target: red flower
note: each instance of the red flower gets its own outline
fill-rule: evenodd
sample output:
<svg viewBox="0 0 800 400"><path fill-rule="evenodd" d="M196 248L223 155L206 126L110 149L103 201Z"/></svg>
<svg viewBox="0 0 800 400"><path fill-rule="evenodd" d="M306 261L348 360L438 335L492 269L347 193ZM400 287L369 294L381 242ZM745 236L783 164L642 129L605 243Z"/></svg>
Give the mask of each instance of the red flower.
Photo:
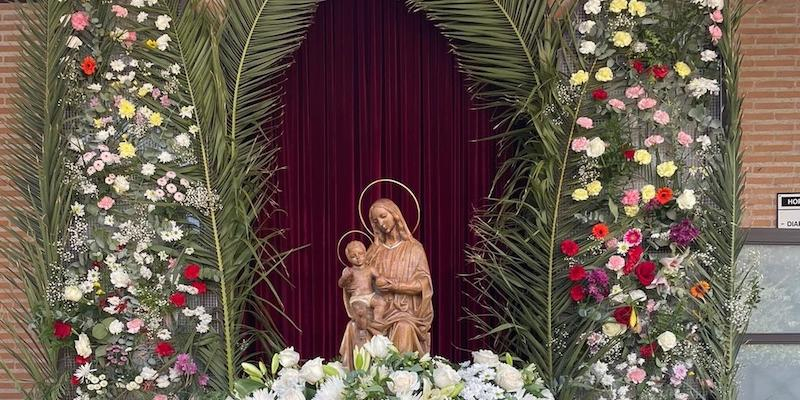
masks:
<svg viewBox="0 0 800 400"><path fill-rule="evenodd" d="M184 307L186 304L186 297L183 293L177 292L170 295L169 299L172 304L177 307L180 308Z"/></svg>
<svg viewBox="0 0 800 400"><path fill-rule="evenodd" d="M627 326L630 322L630 320L632 313L632 306L623 306L614 310L613 316L615 320L619 323Z"/></svg>
<svg viewBox="0 0 800 400"><path fill-rule="evenodd" d="M594 225L592 229L592 233L595 238L599 240L603 239L604 238L608 235L609 231L608 226L602 223L597 223L599 224Z"/></svg>
<svg viewBox="0 0 800 400"><path fill-rule="evenodd" d="M574 282L583 280L586 276L587 275L585 270L583 266L579 264L576 264L576 265L569 269L569 279Z"/></svg>
<svg viewBox="0 0 800 400"><path fill-rule="evenodd" d="M79 355L76 355L74 359L75 362L77 366L79 366L87 364L91 360L91 356L89 357L83 357Z"/></svg>
<svg viewBox="0 0 800 400"><path fill-rule="evenodd" d="M657 349L657 342L652 342L654 343L647 344L640 347L640 354L642 358L647 359L651 358L654 354Z"/></svg>
<svg viewBox="0 0 800 400"><path fill-rule="evenodd" d="M639 262L643 253L643 250L641 246L634 246L629 249L627 254L626 263L623 270L624 274L627 275L631 273L635 267Z"/></svg>
<svg viewBox="0 0 800 400"><path fill-rule="evenodd" d="M585 299L585 292L584 288L580 285L576 285L571 288L571 290L570 294L573 301L578 302L579 302Z"/></svg>
<svg viewBox="0 0 800 400"><path fill-rule="evenodd" d="M192 281L198 278L200 273L200 266L196 264L193 263L186 266L183 272L183 274L184 278L190 281Z"/></svg>
<svg viewBox="0 0 800 400"><path fill-rule="evenodd" d="M156 345L155 350L156 354L160 356L161 357L168 357L172 355L175 351L173 347L169 342L163 341L161 342L160 342Z"/></svg>
<svg viewBox="0 0 800 400"><path fill-rule="evenodd" d="M579 245L575 241L571 240L563 240L560 246L561 252L568 257L572 257L576 255L579 251Z"/></svg>
<svg viewBox="0 0 800 400"><path fill-rule="evenodd" d="M72 326L68 323L57 320L53 324L54 335L58 340L63 340L71 336L72 332Z"/></svg>
<svg viewBox="0 0 800 400"><path fill-rule="evenodd" d="M639 60L633 60L631 63L632 68L637 71L638 74L642 74L645 70L645 67L643 63Z"/></svg>
<svg viewBox="0 0 800 400"><path fill-rule="evenodd" d="M592 96L595 101L602 101L607 99L608 98L608 94L604 89L600 88L597 88L599 89L595 89L592 93Z"/></svg>
<svg viewBox="0 0 800 400"><path fill-rule="evenodd" d="M673 197L673 193L671 189L667 187L663 187L658 189L656 196L657 201L662 205L665 205L671 201Z"/></svg>
<svg viewBox="0 0 800 400"><path fill-rule="evenodd" d="M636 267L635 272L638 279L642 285L646 286L651 284L655 278L656 272L656 264L651 261L646 261L641 263Z"/></svg>
<svg viewBox="0 0 800 400"><path fill-rule="evenodd" d="M96 60L91 56L86 56L83 60L81 64L81 68L85 75L89 76L94 74L96 70L96 65L97 67Z"/></svg>
<svg viewBox="0 0 800 400"><path fill-rule="evenodd" d="M203 294L207 291L207 286L204 282L200 281L196 281L191 283L192 284L190 285L198 290L198 295Z"/></svg>
<svg viewBox="0 0 800 400"><path fill-rule="evenodd" d="M635 151L634 149L627 149L629 150L625 150L623 154L626 159L626 160L631 161L634 159Z"/></svg>
<svg viewBox="0 0 800 400"><path fill-rule="evenodd" d="M72 374L70 382L73 386L77 386L80 384L80 380L77 376L73 375Z"/></svg>
<svg viewBox="0 0 800 400"><path fill-rule="evenodd" d="M658 80L662 80L666 77L669 72L669 67L665 65L656 65L652 67L651 72L654 77Z"/></svg>

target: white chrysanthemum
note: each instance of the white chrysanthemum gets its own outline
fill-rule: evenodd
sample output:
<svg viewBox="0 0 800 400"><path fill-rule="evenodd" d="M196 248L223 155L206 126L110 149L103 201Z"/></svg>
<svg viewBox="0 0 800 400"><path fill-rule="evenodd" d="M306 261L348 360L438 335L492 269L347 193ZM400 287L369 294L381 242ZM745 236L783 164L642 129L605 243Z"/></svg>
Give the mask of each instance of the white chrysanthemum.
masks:
<svg viewBox="0 0 800 400"><path fill-rule="evenodd" d="M274 400L277 398L275 393L270 391L267 389L261 389L252 393L246 400Z"/></svg>
<svg viewBox="0 0 800 400"><path fill-rule="evenodd" d="M176 144L181 147L188 147L191 145L191 141L189 136L185 133L181 133L175 137Z"/></svg>
<svg viewBox="0 0 800 400"><path fill-rule="evenodd" d="M333 377L326 380L322 383L313 400L344 400L344 394L345 386L344 382L341 378L337 377Z"/></svg>
<svg viewBox="0 0 800 400"><path fill-rule="evenodd" d="M111 69L116 72L121 72L125 69L126 65L125 62L120 59L115 59L117 60L113 60L110 64Z"/></svg>

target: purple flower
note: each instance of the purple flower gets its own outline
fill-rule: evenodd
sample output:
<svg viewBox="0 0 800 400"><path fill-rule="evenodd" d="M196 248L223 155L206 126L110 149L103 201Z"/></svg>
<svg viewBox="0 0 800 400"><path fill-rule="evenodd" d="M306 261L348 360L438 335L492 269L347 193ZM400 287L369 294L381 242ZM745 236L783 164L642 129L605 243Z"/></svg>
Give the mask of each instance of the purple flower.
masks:
<svg viewBox="0 0 800 400"><path fill-rule="evenodd" d="M176 356L175 369L180 372L184 375L194 375L197 371L197 367L189 354L183 353Z"/></svg>
<svg viewBox="0 0 800 400"><path fill-rule="evenodd" d="M593 297L594 300L599 303L609 294L609 283L608 276L603 269L597 269L590 272L587 277L588 287L588 294Z"/></svg>
<svg viewBox="0 0 800 400"><path fill-rule="evenodd" d="M209 381L209 376L206 374L200 374L198 378L198 384L201 386L207 386L207 385Z"/></svg>
<svg viewBox="0 0 800 400"><path fill-rule="evenodd" d="M682 362L673 366L672 371L673 373L670 379L670 383L675 386L680 385L686 377L688 372L687 368Z"/></svg>
<svg viewBox="0 0 800 400"><path fill-rule="evenodd" d="M700 230L696 227L695 227L690 219L685 219L678 224L671 226L669 234L670 241L674 242L680 246L685 247L689 246L700 234Z"/></svg>
<svg viewBox="0 0 800 400"><path fill-rule="evenodd" d="M160 104L164 107L169 107L171 103L170 98L166 94L160 97Z"/></svg>

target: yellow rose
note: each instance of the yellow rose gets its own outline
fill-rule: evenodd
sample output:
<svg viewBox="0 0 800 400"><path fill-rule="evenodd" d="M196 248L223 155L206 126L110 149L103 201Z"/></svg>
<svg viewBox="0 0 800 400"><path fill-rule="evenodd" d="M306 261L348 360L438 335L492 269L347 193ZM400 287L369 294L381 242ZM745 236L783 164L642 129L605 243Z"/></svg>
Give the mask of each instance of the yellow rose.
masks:
<svg viewBox="0 0 800 400"><path fill-rule="evenodd" d="M609 11L616 13L619 13L627 8L628 8L628 4L627 0L614 0L610 3L609 7Z"/></svg>
<svg viewBox="0 0 800 400"><path fill-rule="evenodd" d="M587 82L589 78L589 74L585 71L583 70L579 70L571 75L570 80L570 84L573 86L578 86L583 84Z"/></svg>
<svg viewBox="0 0 800 400"><path fill-rule="evenodd" d="M648 150L642 149L640 149L635 151L634 156L634 160L641 165L647 165L651 163L652 157Z"/></svg>
<svg viewBox="0 0 800 400"><path fill-rule="evenodd" d="M601 182L597 180L591 182L586 186L586 190L590 196L598 196L601 191L603 187Z"/></svg>
<svg viewBox="0 0 800 400"><path fill-rule="evenodd" d="M672 177L676 171L677 167L673 161L669 161L659 164L657 167L657 172L659 176L666 178Z"/></svg>
<svg viewBox="0 0 800 400"><path fill-rule="evenodd" d="M157 43L156 40L152 39L148 39L145 43L147 47L151 49L155 49L157 47Z"/></svg>
<svg viewBox="0 0 800 400"><path fill-rule="evenodd" d="M674 65L674 69L679 76L683 78L687 76L691 73L691 69L686 63L682 62L678 62Z"/></svg>
<svg viewBox="0 0 800 400"><path fill-rule="evenodd" d="M572 198L577 201L583 201L588 199L589 195L586 189L580 188L575 190L572 194Z"/></svg>
<svg viewBox="0 0 800 400"><path fill-rule="evenodd" d="M151 114L148 120L150 126L154 127L162 125L163 119L160 113L154 113L152 114Z"/></svg>
<svg viewBox="0 0 800 400"><path fill-rule="evenodd" d="M614 76L613 71L608 67L603 67L598 70L595 75L595 79L601 82L607 82L612 80Z"/></svg>
<svg viewBox="0 0 800 400"><path fill-rule="evenodd" d="M124 141L118 144L118 152L121 158L125 159L134 157L136 152L136 148L130 142Z"/></svg>
<svg viewBox="0 0 800 400"><path fill-rule="evenodd" d="M626 47L630 45L632 41L632 37L630 33L622 31L616 31L612 38L614 46L619 47Z"/></svg>
<svg viewBox="0 0 800 400"><path fill-rule="evenodd" d="M646 5L643 1L631 0L628 5L628 9L629 13L633 16L644 17L647 11Z"/></svg>
<svg viewBox="0 0 800 400"><path fill-rule="evenodd" d="M652 185L645 185L641 190L641 195L643 202L647 203L648 202L653 199L656 195L656 190L654 186Z"/></svg>
<svg viewBox="0 0 800 400"><path fill-rule="evenodd" d="M118 106L119 112L120 117L127 119L132 118L135 114L136 109L134 105L129 101L124 99L120 101Z"/></svg>
<svg viewBox="0 0 800 400"><path fill-rule="evenodd" d="M626 332L628 326L615 322L607 322L602 326L602 330L605 335L610 337L614 337Z"/></svg>
<svg viewBox="0 0 800 400"><path fill-rule="evenodd" d="M625 206L624 209L625 214L630 217L634 217L638 214L639 210L639 206Z"/></svg>

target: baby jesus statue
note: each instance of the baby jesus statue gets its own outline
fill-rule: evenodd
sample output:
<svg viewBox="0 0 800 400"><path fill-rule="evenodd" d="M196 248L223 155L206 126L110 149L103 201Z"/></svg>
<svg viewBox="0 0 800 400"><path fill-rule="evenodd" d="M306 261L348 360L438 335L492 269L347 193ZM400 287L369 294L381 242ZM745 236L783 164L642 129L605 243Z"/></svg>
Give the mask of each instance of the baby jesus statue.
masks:
<svg viewBox="0 0 800 400"><path fill-rule="evenodd" d="M373 282L382 280L380 276L372 266L365 265L366 249L363 243L359 241L350 241L345 248L345 254L351 266L344 269L338 284L344 291L350 316L356 324L359 330L366 334L369 329L372 321L382 321L386 306L385 300L373 289Z"/></svg>

